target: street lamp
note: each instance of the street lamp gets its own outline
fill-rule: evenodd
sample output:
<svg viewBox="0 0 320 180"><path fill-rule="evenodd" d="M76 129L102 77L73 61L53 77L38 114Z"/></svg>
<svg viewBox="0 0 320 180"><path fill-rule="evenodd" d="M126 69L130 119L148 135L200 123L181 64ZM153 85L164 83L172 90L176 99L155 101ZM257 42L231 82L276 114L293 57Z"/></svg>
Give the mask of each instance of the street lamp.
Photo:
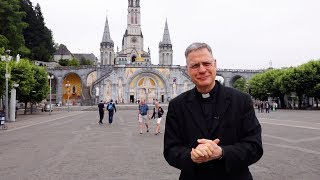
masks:
<svg viewBox="0 0 320 180"><path fill-rule="evenodd" d="M49 106L50 106L49 111L49 115L51 115L52 107L52 89L51 80L55 78L54 77L52 74L52 76L48 75L49 82L50 88L50 98L49 103L50 101Z"/></svg>
<svg viewBox="0 0 320 180"><path fill-rule="evenodd" d="M68 113L70 111L69 102L69 91L70 83L68 83L66 84L67 92L67 99Z"/></svg>
<svg viewBox="0 0 320 180"><path fill-rule="evenodd" d="M10 52L12 51L8 50L6 51L7 53L7 55L3 56L1 56L1 60L4 61L6 61L6 72L5 76L6 80L6 90L5 95L6 99L5 106L6 110L5 108L5 117L6 119L4 120L9 121L9 116L8 111L9 113L8 100L9 100L8 93L8 79L10 78L10 74L8 72L8 64L9 62L12 58L12 56L10 56Z"/></svg>

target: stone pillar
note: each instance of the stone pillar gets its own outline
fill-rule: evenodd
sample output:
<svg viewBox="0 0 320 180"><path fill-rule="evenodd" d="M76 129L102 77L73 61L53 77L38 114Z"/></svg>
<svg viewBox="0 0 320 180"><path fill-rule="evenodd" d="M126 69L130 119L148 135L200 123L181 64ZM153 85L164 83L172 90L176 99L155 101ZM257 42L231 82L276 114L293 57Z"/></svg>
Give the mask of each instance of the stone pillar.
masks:
<svg viewBox="0 0 320 180"><path fill-rule="evenodd" d="M58 78L57 76L56 91L56 103L58 103L60 107L61 105L62 107L62 90L65 85L66 84L62 84L63 82L62 78L60 75Z"/></svg>
<svg viewBox="0 0 320 180"><path fill-rule="evenodd" d="M13 122L15 121L15 117L16 105L16 89L14 88L12 88L11 91L10 107L10 121Z"/></svg>

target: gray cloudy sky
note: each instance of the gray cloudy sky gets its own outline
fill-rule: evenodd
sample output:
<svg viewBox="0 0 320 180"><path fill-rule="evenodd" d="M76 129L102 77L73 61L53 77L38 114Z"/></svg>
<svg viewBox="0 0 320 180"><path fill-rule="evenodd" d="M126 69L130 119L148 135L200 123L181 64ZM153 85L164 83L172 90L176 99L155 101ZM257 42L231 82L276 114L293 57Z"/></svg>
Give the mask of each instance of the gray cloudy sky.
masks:
<svg viewBox="0 0 320 180"><path fill-rule="evenodd" d="M158 44L162 37L166 18L167 18L174 54L173 64L185 65L184 50L191 43L197 41L207 42L213 49L219 68L246 69L257 69L269 67L269 61L276 68L300 65L312 59L320 59L320 17L319 13L320 1L316 0L190 0L140 0L142 19L142 30L144 37L144 50L150 47L153 64L158 64ZM127 25L126 21L128 0L31 0L34 6L39 3L48 28L52 30L55 43L65 44L72 53L94 53L98 58L100 45L102 38L106 15L108 16L111 37L115 44L115 52L118 45L121 50L121 41Z"/></svg>

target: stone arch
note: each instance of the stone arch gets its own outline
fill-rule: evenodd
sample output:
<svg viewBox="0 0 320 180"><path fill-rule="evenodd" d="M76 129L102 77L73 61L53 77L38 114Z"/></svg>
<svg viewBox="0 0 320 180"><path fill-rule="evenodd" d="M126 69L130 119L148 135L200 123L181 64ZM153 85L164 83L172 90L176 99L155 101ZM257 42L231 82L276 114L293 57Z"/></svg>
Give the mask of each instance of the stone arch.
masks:
<svg viewBox="0 0 320 180"><path fill-rule="evenodd" d="M231 86L232 88L233 86L235 81L241 78L242 78L246 81L244 82L247 82L246 78L240 75L235 75L230 78L230 82L229 82Z"/></svg>
<svg viewBox="0 0 320 180"><path fill-rule="evenodd" d="M90 87L97 79L97 71L91 71L90 73L89 71L86 77L87 80L85 81L87 82L86 87Z"/></svg>
<svg viewBox="0 0 320 180"><path fill-rule="evenodd" d="M226 81L226 79L223 75L223 74L218 73L217 72L216 77L215 79L219 81L221 84L225 85Z"/></svg>
<svg viewBox="0 0 320 180"><path fill-rule="evenodd" d="M160 80L164 87L163 88L163 99L166 99L169 93L169 89L168 88L170 87L169 83L165 80L166 78L159 72L155 70L147 69L141 69L143 70L138 70L133 73L129 78L128 76L127 83L126 92L129 92L126 98L129 99L130 99L130 85L134 79L138 78L139 76L144 77L142 76L154 77L154 79L158 78Z"/></svg>
<svg viewBox="0 0 320 180"><path fill-rule="evenodd" d="M81 75L80 77L77 73L71 72L65 75L62 82L62 103L66 105L67 104L69 103L69 105L76 105L76 104L81 102L82 92L82 82Z"/></svg>

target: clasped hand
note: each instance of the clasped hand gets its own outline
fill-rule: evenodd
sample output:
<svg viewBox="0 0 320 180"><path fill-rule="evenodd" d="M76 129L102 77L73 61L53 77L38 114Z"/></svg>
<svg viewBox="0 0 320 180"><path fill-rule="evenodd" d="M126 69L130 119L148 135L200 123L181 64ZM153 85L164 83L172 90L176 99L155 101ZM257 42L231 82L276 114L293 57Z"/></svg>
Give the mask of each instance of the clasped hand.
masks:
<svg viewBox="0 0 320 180"><path fill-rule="evenodd" d="M220 146L218 146L218 143L221 141L218 139L213 140L205 139L198 139L197 142L199 143L197 147L196 148L192 148L191 155L191 160L192 158L193 162L198 163L208 162L208 161L220 158L222 155L222 150Z"/></svg>

